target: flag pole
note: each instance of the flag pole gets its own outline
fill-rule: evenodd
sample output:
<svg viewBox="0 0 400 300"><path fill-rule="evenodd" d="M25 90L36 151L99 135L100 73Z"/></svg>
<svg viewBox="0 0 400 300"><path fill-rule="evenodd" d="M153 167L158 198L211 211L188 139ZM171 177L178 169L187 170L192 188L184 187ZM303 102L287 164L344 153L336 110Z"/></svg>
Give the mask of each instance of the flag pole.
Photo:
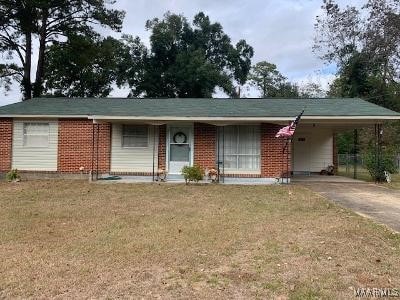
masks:
<svg viewBox="0 0 400 300"><path fill-rule="evenodd" d="M287 140L283 148L282 154L281 167L281 180L282 184L284 182L283 171L283 162L285 151L286 149L286 184L289 184L289 177L290 179L289 170L289 153L291 145L292 138L295 132L297 126L303 114L304 114L305 108L304 108L298 116L288 125L280 129L274 137L279 138L283 137Z"/></svg>

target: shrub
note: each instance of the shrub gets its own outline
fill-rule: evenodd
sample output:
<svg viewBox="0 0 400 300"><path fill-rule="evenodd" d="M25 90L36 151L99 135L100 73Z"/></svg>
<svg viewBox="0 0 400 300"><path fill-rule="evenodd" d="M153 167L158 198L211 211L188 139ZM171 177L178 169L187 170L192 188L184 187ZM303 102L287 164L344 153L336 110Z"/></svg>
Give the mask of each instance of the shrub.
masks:
<svg viewBox="0 0 400 300"><path fill-rule="evenodd" d="M11 182L12 181L20 181L20 176L17 169L13 169L9 171L6 175L6 177L7 181Z"/></svg>
<svg viewBox="0 0 400 300"><path fill-rule="evenodd" d="M181 172L184 177L186 184L187 184L192 181L197 182L203 179L203 175L204 173L202 169L199 166L195 165L191 167L189 166L185 166L183 167Z"/></svg>
<svg viewBox="0 0 400 300"><path fill-rule="evenodd" d="M382 149L381 154L379 160L378 158L374 150L375 149L370 148L367 152L365 156L365 163L368 170L371 176L375 182L384 182L386 179L384 172L386 171L390 173L394 173L397 171L397 167L395 163L395 157L390 151Z"/></svg>

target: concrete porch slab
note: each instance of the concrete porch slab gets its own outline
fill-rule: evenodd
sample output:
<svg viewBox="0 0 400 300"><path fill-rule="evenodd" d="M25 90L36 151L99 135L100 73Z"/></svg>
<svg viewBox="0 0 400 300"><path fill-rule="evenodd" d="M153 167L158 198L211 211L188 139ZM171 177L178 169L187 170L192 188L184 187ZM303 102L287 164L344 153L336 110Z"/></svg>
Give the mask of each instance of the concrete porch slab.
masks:
<svg viewBox="0 0 400 300"><path fill-rule="evenodd" d="M296 175L292 177L292 182L295 183L319 182L334 183L366 183L365 181L359 180L354 179L342 176L338 176L318 175Z"/></svg>

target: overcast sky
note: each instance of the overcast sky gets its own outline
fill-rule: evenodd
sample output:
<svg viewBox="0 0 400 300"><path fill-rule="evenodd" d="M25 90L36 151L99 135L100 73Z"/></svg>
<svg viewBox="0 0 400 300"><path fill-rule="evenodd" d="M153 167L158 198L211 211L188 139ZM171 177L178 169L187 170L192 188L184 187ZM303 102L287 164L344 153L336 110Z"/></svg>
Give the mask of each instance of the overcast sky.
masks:
<svg viewBox="0 0 400 300"><path fill-rule="evenodd" d="M212 21L221 23L225 31L235 42L244 38L255 50L254 63L264 60L277 64L278 68L289 80L297 82L306 82L311 81L318 82L325 87L334 78L335 67L325 65L312 51L315 18L320 12L321 0L175 0L117 0L116 7L126 11L123 33L137 35L148 45L149 32L144 29L146 20L161 16L167 11L182 14L191 20L197 12L202 11L208 15ZM0 100L0 105L21 101L21 95L18 87L14 87L6 96L1 89ZM342 4L352 4L356 5L365 1L359 0L338 0ZM128 93L123 90L117 90L111 95L125 97Z"/></svg>

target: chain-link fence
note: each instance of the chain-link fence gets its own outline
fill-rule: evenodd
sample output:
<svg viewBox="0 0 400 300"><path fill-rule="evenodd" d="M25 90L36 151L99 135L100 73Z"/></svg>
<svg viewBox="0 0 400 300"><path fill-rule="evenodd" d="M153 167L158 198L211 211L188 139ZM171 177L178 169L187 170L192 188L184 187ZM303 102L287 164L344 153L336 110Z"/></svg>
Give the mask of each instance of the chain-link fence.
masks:
<svg viewBox="0 0 400 300"><path fill-rule="evenodd" d="M351 154L338 154L338 169L339 175L350 177L363 180L371 180L371 177L365 164L365 160L362 154L356 154L358 155ZM400 154L395 158L395 162L397 166L397 170L400 170Z"/></svg>

